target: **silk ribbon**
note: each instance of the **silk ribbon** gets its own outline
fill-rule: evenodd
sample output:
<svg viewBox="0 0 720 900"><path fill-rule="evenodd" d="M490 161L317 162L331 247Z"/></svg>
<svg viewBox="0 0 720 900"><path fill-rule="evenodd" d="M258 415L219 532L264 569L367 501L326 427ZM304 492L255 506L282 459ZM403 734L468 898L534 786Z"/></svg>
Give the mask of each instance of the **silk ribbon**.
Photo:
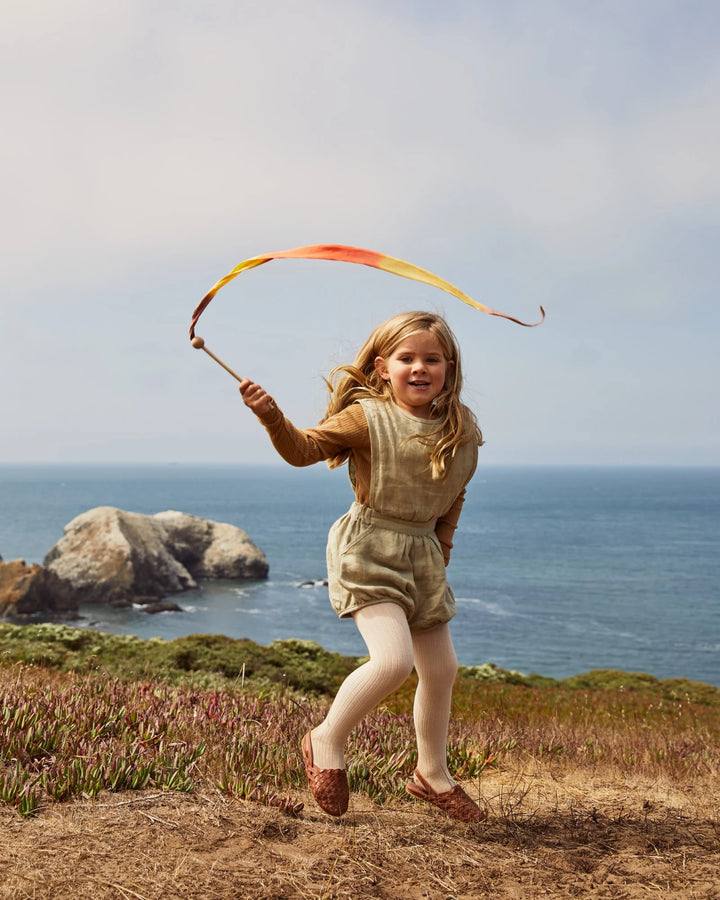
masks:
<svg viewBox="0 0 720 900"><path fill-rule="evenodd" d="M259 255L243 261L217 282L206 294L193 312L190 330L190 339L194 338L196 325L201 315L218 291L241 273L276 259L320 259L361 264L382 270L395 275L428 284L452 295L474 308L490 315L502 317L525 327L536 327L545 319L545 310L540 305L541 319L534 323L525 323L514 317L494 310L474 300L452 284L427 270L405 261L380 253L364 249L342 245L324 244L307 246Z"/></svg>

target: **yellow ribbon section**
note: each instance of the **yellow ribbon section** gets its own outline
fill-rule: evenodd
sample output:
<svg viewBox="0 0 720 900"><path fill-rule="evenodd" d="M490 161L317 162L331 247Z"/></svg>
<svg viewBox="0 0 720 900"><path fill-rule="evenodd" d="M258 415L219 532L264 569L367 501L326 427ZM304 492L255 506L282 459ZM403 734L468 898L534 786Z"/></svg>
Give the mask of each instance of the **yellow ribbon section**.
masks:
<svg viewBox="0 0 720 900"><path fill-rule="evenodd" d="M203 298L193 312L190 330L190 339L195 338L195 327L202 313L219 290L241 273L275 259L320 259L363 264L402 277L428 284L454 296L474 308L490 315L502 317L525 327L537 327L545 318L545 310L540 305L541 319L534 323L525 323L514 317L494 310L470 297L452 284L429 271L408 262L377 252L344 245L325 244L307 246L260 255L243 261L217 282Z"/></svg>

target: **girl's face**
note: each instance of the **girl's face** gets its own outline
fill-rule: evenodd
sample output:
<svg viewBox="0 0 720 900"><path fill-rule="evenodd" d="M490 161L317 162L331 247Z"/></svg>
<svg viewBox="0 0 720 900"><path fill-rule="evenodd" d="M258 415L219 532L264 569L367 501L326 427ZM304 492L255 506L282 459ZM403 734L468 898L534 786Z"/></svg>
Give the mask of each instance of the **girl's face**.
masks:
<svg viewBox="0 0 720 900"><path fill-rule="evenodd" d="M432 403L443 389L448 369L455 364L445 358L438 338L431 331L417 331L403 338L388 358L380 357L375 358L375 367L381 377L391 385L396 403L401 409L419 418L432 418Z"/></svg>

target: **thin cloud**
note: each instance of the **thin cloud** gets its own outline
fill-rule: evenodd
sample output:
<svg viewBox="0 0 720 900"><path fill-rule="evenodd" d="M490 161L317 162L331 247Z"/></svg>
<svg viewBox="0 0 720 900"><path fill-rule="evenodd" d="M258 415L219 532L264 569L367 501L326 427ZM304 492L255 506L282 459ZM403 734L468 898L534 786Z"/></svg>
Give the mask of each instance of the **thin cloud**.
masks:
<svg viewBox="0 0 720 900"><path fill-rule="evenodd" d="M491 432L513 434L523 420L537 422L537 403L524 388L544 370L552 387L542 418L552 421L554 455L572 444L579 403L589 424L606 416L596 383L606 364L579 365L585 333L597 335L599 347L616 346L618 321L642 329L642 338L612 355L616 417L639 447L664 413L659 394L677 399L682 370L695 380L704 364L717 374L702 334L716 314L720 146L717 4L656 2L586 4L481 2L340 4L329 1L246 3L36 2L29 0L5 12L0 43L4 139L0 147L3 206L3 331L25 338L5 346L0 363L18 428L0 455L10 459L30 445L69 459L91 445L94 453L129 455L133 436L118 438L113 410L135 417L139 453L177 452L177 428L186 404L210 404L219 422L224 401L209 398L216 381L188 377L190 361L177 350L190 310L209 285L245 255L316 240L353 243L407 257L454 281L486 303L531 318L540 302L549 306L549 322L531 338L498 329L470 328L469 363ZM240 333L260 336L243 361L260 368L265 337L278 321L288 328L279 374L302 418L313 420L300 376L318 380L333 337L348 340L387 306L436 302L425 295L345 272L336 278L323 271L306 279L297 268L242 284L257 302L245 305L222 300L218 315ZM685 428L699 446L717 447L716 428L692 401L683 411ZM702 325L675 347L658 331L689 313ZM48 383L66 384L65 405L57 414L42 411ZM184 454L222 453L222 423L209 451L198 434L182 445ZM512 357L515 381L499 375ZM464 311L450 308L450 316L465 324Z"/></svg>

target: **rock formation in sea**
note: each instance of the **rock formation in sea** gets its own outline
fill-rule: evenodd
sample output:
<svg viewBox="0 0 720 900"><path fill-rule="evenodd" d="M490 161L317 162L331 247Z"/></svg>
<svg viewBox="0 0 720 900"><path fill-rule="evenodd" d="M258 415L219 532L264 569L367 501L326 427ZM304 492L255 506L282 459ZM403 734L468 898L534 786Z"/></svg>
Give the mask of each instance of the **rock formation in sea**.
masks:
<svg viewBox="0 0 720 900"><path fill-rule="evenodd" d="M59 582L56 576L37 564L27 565L24 560L17 560L4 562L0 556L0 617L23 617L35 615L39 613L66 618L72 617L77 609L77 603L67 588Z"/></svg>
<svg viewBox="0 0 720 900"><path fill-rule="evenodd" d="M175 511L146 515L124 511L113 507L97 507L76 517L64 528L64 535L45 557L43 566L27 566L21 561L0 564L0 616L26 615L76 610L79 603L94 603L125 607L139 602L157 611L159 601L168 596L196 588L198 579L258 579L268 577L268 564L264 555L241 528Z"/></svg>

